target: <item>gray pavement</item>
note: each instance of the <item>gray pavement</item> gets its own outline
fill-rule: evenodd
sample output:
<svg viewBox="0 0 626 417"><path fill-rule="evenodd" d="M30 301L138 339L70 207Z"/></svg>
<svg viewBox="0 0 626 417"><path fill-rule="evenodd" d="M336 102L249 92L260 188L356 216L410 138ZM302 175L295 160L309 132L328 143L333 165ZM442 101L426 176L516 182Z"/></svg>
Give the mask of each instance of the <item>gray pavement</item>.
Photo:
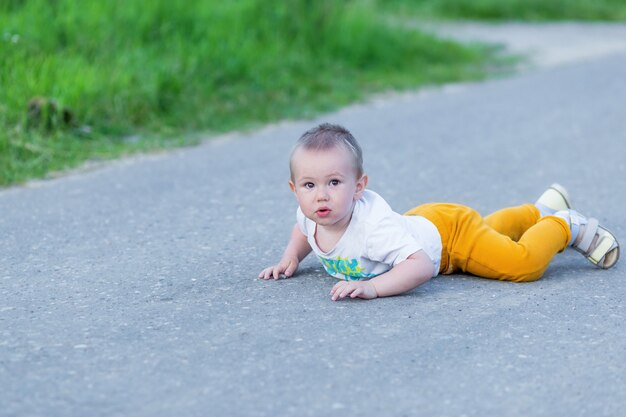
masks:
<svg viewBox="0 0 626 417"><path fill-rule="evenodd" d="M625 416L626 393L626 280L623 262L610 271L597 270L574 251L558 255L542 280L527 284L504 283L460 275L439 277L406 295L378 300L331 302L328 293L334 282L312 258L305 261L298 277L271 283L255 279L260 269L279 258L295 218L295 202L287 187L287 153L299 133L321 121L337 122L349 127L362 143L371 184L398 212L427 201L452 201L470 205L484 212L533 200L554 180L567 186L581 212L595 215L626 242L626 54L619 54L506 79L383 96L313 120L280 123L254 132L227 135L194 148L114 162L104 168L0 191L0 416Z"/></svg>
<svg viewBox="0 0 626 417"><path fill-rule="evenodd" d="M467 42L478 42L502 45L508 53L527 57L520 64L520 69L547 68L597 58L621 52L626 52L626 23L594 22L542 22L538 23L520 22L504 22L490 23L467 21L447 21L439 22L417 21L405 21L404 25L415 27L434 33L439 36Z"/></svg>

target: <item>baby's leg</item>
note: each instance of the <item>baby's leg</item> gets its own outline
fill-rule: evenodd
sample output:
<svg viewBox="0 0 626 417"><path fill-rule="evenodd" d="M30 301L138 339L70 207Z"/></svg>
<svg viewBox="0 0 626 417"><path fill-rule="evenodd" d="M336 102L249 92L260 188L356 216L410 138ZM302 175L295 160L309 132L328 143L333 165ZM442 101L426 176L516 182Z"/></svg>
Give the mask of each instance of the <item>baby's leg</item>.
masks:
<svg viewBox="0 0 626 417"><path fill-rule="evenodd" d="M571 202L567 190L559 184L556 183L547 188L537 200L533 206L529 204L521 206L500 210L490 215L485 218L486 223L497 231L510 237L517 242L529 227L533 226L542 216L552 215L559 210L565 210L571 208Z"/></svg>
<svg viewBox="0 0 626 417"><path fill-rule="evenodd" d="M525 232L532 226L536 224L540 217L540 213L536 206L532 204L526 204L520 206L501 209L489 215L484 218L485 223L497 232L505 235L509 237L514 241L518 241Z"/></svg>
<svg viewBox="0 0 626 417"><path fill-rule="evenodd" d="M535 206L527 205L501 210L484 219L475 210L461 205L432 203L420 206L411 210L405 214L424 216L436 225L442 238L443 250L441 273L448 274L461 271L486 278L515 281L531 281L540 278L555 254L565 249L571 238L569 227L565 220L552 216L544 217L537 221L539 214ZM516 242L512 237L519 238Z"/></svg>
<svg viewBox="0 0 626 417"><path fill-rule="evenodd" d="M478 221L466 228L462 236L458 237L451 260L455 268L471 274L487 278L515 281L532 281L538 279L542 276L553 256L567 247L571 236L568 225L561 219L551 216L542 218L533 225L526 229L517 242L510 237L492 228L484 221ZM520 231L510 225L507 229L514 234Z"/></svg>

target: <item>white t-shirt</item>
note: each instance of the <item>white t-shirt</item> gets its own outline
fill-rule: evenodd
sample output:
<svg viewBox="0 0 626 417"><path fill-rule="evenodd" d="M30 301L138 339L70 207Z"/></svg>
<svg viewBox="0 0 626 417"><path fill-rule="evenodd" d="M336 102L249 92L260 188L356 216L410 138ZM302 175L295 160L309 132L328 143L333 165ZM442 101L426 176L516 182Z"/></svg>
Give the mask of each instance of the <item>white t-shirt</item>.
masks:
<svg viewBox="0 0 626 417"><path fill-rule="evenodd" d="M317 245L315 239L316 223L305 217L299 207L297 211L297 222L301 231L329 274L337 278L347 280L357 280L368 279L384 273L419 250L424 250L433 263L434 269L433 277L439 273L442 247L441 237L435 225L424 217L418 216L404 216L393 211L383 198L373 191L365 190L361 198L356 202L349 225L343 235L332 250L324 253Z"/></svg>

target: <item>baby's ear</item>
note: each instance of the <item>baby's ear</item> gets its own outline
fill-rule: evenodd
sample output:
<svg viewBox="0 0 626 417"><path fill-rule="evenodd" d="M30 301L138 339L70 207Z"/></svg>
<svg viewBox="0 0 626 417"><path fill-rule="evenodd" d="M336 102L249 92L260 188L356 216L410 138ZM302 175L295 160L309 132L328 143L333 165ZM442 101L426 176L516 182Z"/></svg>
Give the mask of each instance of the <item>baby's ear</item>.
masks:
<svg viewBox="0 0 626 417"><path fill-rule="evenodd" d="M363 192L366 188L368 181L368 177L365 173L362 177L357 180L355 193L354 197L354 201L360 199L363 193Z"/></svg>
<svg viewBox="0 0 626 417"><path fill-rule="evenodd" d="M294 185L293 181L290 180L289 182L289 186L291 190L291 191L295 193L295 183Z"/></svg>

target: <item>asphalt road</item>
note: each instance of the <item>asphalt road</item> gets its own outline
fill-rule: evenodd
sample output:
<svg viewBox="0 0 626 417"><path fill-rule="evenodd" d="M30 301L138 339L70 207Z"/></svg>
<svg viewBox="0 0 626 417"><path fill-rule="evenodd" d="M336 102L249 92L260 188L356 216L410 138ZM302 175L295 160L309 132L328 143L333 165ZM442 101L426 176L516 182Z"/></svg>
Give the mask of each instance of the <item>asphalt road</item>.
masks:
<svg viewBox="0 0 626 417"><path fill-rule="evenodd" d="M579 211L596 216L626 242L626 54L620 54L504 79L386 96L312 120L282 123L253 132L228 135L196 147L168 153L123 160L95 170L0 191L0 416L15 416L622 416L626 414L626 280L623 261L610 271L600 271L570 250L556 257L541 281L525 284L504 283L460 275L439 277L403 296L367 301L331 302L328 293L335 280L325 275L315 259L306 259L298 277L271 283L255 279L260 269L278 260L295 219L296 204L287 187L287 152L301 132L321 121L339 122L353 131L363 146L371 188L382 194L398 212L429 200L465 203L484 213L506 206L532 201L554 180L568 187Z"/></svg>
<svg viewBox="0 0 626 417"><path fill-rule="evenodd" d="M432 32L441 37L445 37L464 42L478 42L502 45L508 53L527 57L519 65L520 69L539 68L548 68L565 64L599 58L604 56L626 51L626 24L601 22L588 23L574 22L542 22L538 23L522 22L496 22L492 23L465 21L431 22L424 21L410 21L404 25Z"/></svg>

